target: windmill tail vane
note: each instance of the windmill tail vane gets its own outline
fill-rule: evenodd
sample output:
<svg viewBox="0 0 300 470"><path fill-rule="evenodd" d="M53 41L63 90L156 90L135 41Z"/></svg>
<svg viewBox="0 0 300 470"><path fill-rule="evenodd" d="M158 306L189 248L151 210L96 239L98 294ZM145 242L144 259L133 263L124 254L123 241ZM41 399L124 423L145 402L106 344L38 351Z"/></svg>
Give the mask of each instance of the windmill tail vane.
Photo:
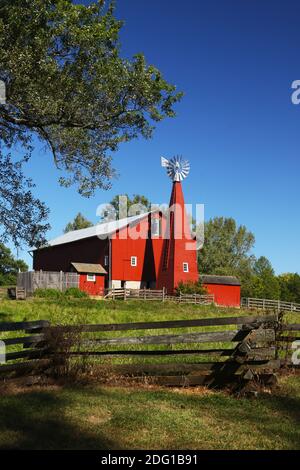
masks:
<svg viewBox="0 0 300 470"><path fill-rule="evenodd" d="M179 182L186 178L188 176L190 169L190 165L188 161L189 160L185 160L180 156L177 156L173 157L169 160L163 157L161 157L161 166L165 168L166 168L167 172L168 175L173 182Z"/></svg>

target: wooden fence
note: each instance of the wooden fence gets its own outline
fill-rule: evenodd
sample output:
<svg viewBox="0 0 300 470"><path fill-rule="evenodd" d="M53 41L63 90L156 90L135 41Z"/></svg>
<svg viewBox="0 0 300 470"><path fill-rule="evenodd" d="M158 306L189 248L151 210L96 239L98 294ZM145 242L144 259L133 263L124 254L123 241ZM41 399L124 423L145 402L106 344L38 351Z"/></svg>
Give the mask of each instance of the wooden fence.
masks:
<svg viewBox="0 0 300 470"><path fill-rule="evenodd" d="M157 383L167 385L189 385L204 384L214 386L226 383L243 383L257 377L263 380L273 380L275 371L280 367L280 360L276 358L276 345L275 341L278 324L276 315L265 316L204 318L191 320L182 320L112 324L100 324L57 326L51 326L45 321L23 323L0 323L0 332L25 331L26 336L2 338L7 348L20 344L27 350L7 352L6 359L7 363L0 367L0 372L8 372L30 367L34 368L49 365L52 357L93 356L101 361L97 366L107 371L107 365L110 374L126 376L128 380L143 376ZM76 339L72 348L67 350L56 340L62 336L72 338L73 334ZM136 331L140 334L120 336L122 331ZM167 330L160 334L154 335L152 330ZM56 339L55 346L48 342L51 337ZM114 358L122 358L122 364L118 364ZM124 363L125 358L130 358L130 363ZM176 361L172 363L171 357L176 357ZM28 362L17 362L26 358ZM150 363L143 363L146 357ZM157 355L162 359L157 363Z"/></svg>
<svg viewBox="0 0 300 470"><path fill-rule="evenodd" d="M39 270L41 271L34 271L22 272L18 273L17 280L17 287L25 289L26 294L32 294L36 289L41 288L50 288L57 289L63 291L68 288L73 287L79 287L79 276L77 273L67 272L57 272L45 271Z"/></svg>
<svg viewBox="0 0 300 470"><path fill-rule="evenodd" d="M5 363L0 365L0 372L13 372L21 370L30 371L36 366L44 365L48 348L45 344L45 328L49 328L50 322L43 320L38 321L22 322L0 322L0 335L1 344L5 346L6 351L1 353L5 360ZM3 337L4 332L9 333L9 337L3 338ZM10 351L11 348L15 349L17 346L19 351ZM26 362L18 362L19 359L24 360L24 359L29 360ZM15 332L19 332L17 337L11 335ZM20 350L20 345L22 349Z"/></svg>
<svg viewBox="0 0 300 470"><path fill-rule="evenodd" d="M254 309L271 310L279 312L300 312L300 303L294 303L277 300L268 299L250 298L241 298L241 306L250 309Z"/></svg>
<svg viewBox="0 0 300 470"><path fill-rule="evenodd" d="M178 303L206 304L204 305L212 304L214 301L214 295L208 294L203 295L195 294L181 294L177 296L171 296L166 293L165 289L160 290L146 289L113 288L109 289L106 289L104 299L120 299L124 300L133 299L143 300L170 301Z"/></svg>

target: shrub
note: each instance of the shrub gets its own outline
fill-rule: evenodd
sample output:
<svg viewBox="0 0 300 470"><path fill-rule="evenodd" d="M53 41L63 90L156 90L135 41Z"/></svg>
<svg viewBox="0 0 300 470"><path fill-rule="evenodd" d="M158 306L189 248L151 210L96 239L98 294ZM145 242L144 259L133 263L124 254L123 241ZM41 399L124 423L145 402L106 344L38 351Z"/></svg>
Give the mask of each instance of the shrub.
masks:
<svg viewBox="0 0 300 470"><path fill-rule="evenodd" d="M58 299L62 297L63 295L63 293L57 289L51 288L39 288L34 291L34 295L35 297L53 299Z"/></svg>
<svg viewBox="0 0 300 470"><path fill-rule="evenodd" d="M180 295L180 293L185 294L197 294L202 295L207 294L207 290L203 287L200 281L192 282L194 281L183 282L181 281L175 290L176 291L176 295Z"/></svg>
<svg viewBox="0 0 300 470"><path fill-rule="evenodd" d="M64 293L65 297L85 298L89 297L87 296L89 295L85 292L79 289L80 288L70 287L72 288L67 288Z"/></svg>
<svg viewBox="0 0 300 470"><path fill-rule="evenodd" d="M67 289L63 292L57 289L51 288L39 288L35 290L34 295L36 297L50 299L55 299L72 298L70 297L77 298L87 298L88 294L87 293L82 291L78 288L73 287Z"/></svg>

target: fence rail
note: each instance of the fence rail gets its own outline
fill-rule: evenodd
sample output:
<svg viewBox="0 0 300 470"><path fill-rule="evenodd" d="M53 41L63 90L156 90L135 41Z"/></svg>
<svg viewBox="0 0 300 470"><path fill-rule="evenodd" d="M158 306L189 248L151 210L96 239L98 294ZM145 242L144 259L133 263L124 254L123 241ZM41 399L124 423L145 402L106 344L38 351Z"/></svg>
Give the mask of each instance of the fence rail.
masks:
<svg viewBox="0 0 300 470"><path fill-rule="evenodd" d="M241 306L246 308L253 309L274 310L280 312L286 311L289 312L300 312L300 303L294 303L277 300L268 299L250 298L241 298Z"/></svg>
<svg viewBox="0 0 300 470"><path fill-rule="evenodd" d="M141 376L148 376L155 382L167 385L188 385L203 384L212 385L251 380L255 375L271 377L280 366L280 361L276 360L275 342L277 319L276 315L264 316L204 318L189 320L180 320L115 324L98 324L58 326L52 326L47 322L1 323L1 332L25 331L26 336L10 337L3 340L8 348L17 345L23 345L26 350L7 352L7 363L27 358L27 363L17 362L0 366L0 372L13 371L25 367L27 371L30 364L35 367L45 363L49 369L52 357L93 356L100 358L98 366L103 368L103 374L107 373L107 362L101 362L101 357L111 356L109 367L109 374L119 374L133 380ZM132 358L140 356L168 358L176 355L178 360L174 363L132 363ZM139 335L127 336L119 336L117 331L130 331L133 330L145 331ZM121 365L112 361L114 356L123 356ZM190 363L180 360L180 356L185 357L190 354ZM69 348L70 341L65 342L66 338L73 338L73 347ZM155 335L152 330L167 330ZM131 356L130 363L124 363L125 358ZM179 332L167 331L180 328ZM226 327L222 331L218 330L220 326ZM107 337L107 332L111 332L111 336ZM51 338L56 340L51 344ZM211 359L207 362L208 355ZM192 346L189 350L188 345Z"/></svg>
<svg viewBox="0 0 300 470"><path fill-rule="evenodd" d="M204 304L208 305L214 302L214 295L208 294L203 295L195 294L182 294L181 292L179 296L173 295L171 296L167 294L165 289L160 290L146 289L113 288L106 289L104 299L121 299L125 300L129 299L170 301L178 303Z"/></svg>
<svg viewBox="0 0 300 470"><path fill-rule="evenodd" d="M79 276L77 273L67 272L62 271L58 272L45 271L39 270L41 271L34 271L22 272L18 273L17 280L17 288L23 288L27 294L32 294L36 289L41 288L52 288L57 289L63 291L71 287L79 287Z"/></svg>

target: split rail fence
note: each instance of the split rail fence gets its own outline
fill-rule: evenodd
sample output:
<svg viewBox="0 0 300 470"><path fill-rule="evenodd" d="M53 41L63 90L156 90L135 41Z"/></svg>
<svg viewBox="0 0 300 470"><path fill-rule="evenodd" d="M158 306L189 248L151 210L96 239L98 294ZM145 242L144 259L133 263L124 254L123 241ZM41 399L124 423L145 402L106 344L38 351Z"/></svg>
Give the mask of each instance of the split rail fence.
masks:
<svg viewBox="0 0 300 470"><path fill-rule="evenodd" d="M282 342L288 339L281 337L289 331L300 332L300 324L283 326L276 315L255 316L205 318L186 320L104 324L97 324L58 326L52 326L46 321L14 323L0 323L0 337L7 350L6 363L0 366L0 374L24 371L50 369L54 357L69 359L76 356L89 357L93 358L93 365L115 376L124 376L130 381L142 377L159 384L172 386L205 384L211 386L217 386L229 383L238 384L245 383L255 378L271 384L274 380L276 371L280 368L282 361L279 355ZM11 336L18 331L24 331L23 335ZM9 349L17 347L24 348L17 351ZM9 332L8 337L3 338L4 332ZM73 345L66 349L65 344ZM153 330L157 330L159 334L154 334ZM128 335L122 332L134 332ZM49 338L55 338L54 344Z"/></svg>

